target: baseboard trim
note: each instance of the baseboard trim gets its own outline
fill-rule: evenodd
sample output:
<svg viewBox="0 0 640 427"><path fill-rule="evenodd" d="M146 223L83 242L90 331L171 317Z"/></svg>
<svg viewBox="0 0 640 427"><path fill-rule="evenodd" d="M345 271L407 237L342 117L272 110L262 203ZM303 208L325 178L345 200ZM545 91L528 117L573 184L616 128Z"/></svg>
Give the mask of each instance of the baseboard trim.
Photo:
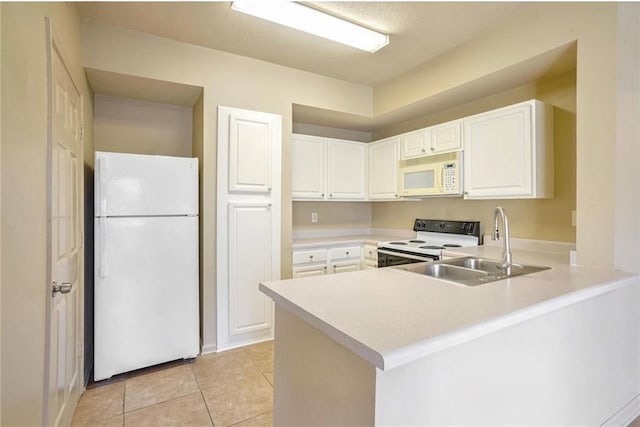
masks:
<svg viewBox="0 0 640 427"><path fill-rule="evenodd" d="M611 417L602 424L603 427L625 427L630 425L634 420L640 416L640 394L638 394L628 403Z"/></svg>
<svg viewBox="0 0 640 427"><path fill-rule="evenodd" d="M207 345L202 345L202 349L201 354L217 353L217 346L214 344L205 344Z"/></svg>

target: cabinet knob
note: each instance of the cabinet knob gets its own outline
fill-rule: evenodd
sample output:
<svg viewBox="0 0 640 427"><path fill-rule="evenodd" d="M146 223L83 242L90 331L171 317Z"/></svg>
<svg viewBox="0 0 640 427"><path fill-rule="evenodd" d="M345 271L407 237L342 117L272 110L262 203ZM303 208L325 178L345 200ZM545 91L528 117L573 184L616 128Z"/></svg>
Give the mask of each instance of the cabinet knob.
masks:
<svg viewBox="0 0 640 427"><path fill-rule="evenodd" d="M426 151L423 147L421 150L423 153L426 152Z"/></svg>
<svg viewBox="0 0 640 427"><path fill-rule="evenodd" d="M329 197L333 197L331 192L329 195Z"/></svg>
<svg viewBox="0 0 640 427"><path fill-rule="evenodd" d="M464 195L468 195L469 194L467 190L466 192L465 190Z"/></svg>
<svg viewBox="0 0 640 427"><path fill-rule="evenodd" d="M431 147L430 150L433 151L435 150L434 147Z"/></svg>
<svg viewBox="0 0 640 427"><path fill-rule="evenodd" d="M325 197L325 193L322 193L321 196L322 197L324 198Z"/></svg>
<svg viewBox="0 0 640 427"><path fill-rule="evenodd" d="M349 252L347 250L346 255L349 255Z"/></svg>
<svg viewBox="0 0 640 427"><path fill-rule="evenodd" d="M310 255L309 258L312 259L313 259L313 255Z"/></svg>
<svg viewBox="0 0 640 427"><path fill-rule="evenodd" d="M397 198L398 198L398 194L394 194L394 197Z"/></svg>

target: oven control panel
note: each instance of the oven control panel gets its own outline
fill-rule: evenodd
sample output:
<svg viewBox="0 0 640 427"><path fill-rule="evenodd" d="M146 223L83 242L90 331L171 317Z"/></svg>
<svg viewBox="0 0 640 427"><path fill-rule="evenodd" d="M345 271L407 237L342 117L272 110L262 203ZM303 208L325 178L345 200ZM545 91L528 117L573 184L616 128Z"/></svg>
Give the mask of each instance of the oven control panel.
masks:
<svg viewBox="0 0 640 427"><path fill-rule="evenodd" d="M480 223L476 221L458 221L436 220L416 219L414 225L413 230L416 231L433 232L472 235L478 237L480 236Z"/></svg>

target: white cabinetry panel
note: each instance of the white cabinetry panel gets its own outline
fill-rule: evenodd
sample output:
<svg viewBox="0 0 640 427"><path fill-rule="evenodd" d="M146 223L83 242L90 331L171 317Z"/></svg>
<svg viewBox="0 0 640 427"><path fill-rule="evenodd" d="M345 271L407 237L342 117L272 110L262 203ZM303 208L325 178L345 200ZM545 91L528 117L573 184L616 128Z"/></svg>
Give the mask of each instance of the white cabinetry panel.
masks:
<svg viewBox="0 0 640 427"><path fill-rule="evenodd" d="M430 151L435 154L445 152L458 150L462 149L461 128L461 123L460 119L455 121L449 122L434 126L429 129L431 133L431 146Z"/></svg>
<svg viewBox="0 0 640 427"><path fill-rule="evenodd" d="M326 139L311 136L301 135L293 135L292 152L292 198L317 199L322 199L325 197L326 167Z"/></svg>
<svg viewBox="0 0 640 427"><path fill-rule="evenodd" d="M328 169L328 199L364 199L366 196L365 173L366 175L366 145L362 143L333 140L328 140L327 147Z"/></svg>
<svg viewBox="0 0 640 427"><path fill-rule="evenodd" d="M273 124L273 118L263 114L244 111L239 111L229 115L229 192L269 192L271 188L271 135Z"/></svg>
<svg viewBox="0 0 640 427"><path fill-rule="evenodd" d="M280 279L281 219L281 116L220 106L218 110L218 125L216 251L216 296L203 294L203 298L218 301L215 313L203 313L204 319L216 317L215 342L211 342L211 334L203 334L203 351L219 351L273 338L272 302L259 291L258 282Z"/></svg>
<svg viewBox="0 0 640 427"><path fill-rule="evenodd" d="M541 198L553 196L553 160L552 137L549 130L551 115L546 113L547 108L540 101L528 101L522 103L481 114L464 119L464 194L467 199L478 198L496 199L505 198Z"/></svg>
<svg viewBox="0 0 640 427"><path fill-rule="evenodd" d="M292 278L301 278L306 277L319 276L327 274L327 267L326 263L321 265L303 266L292 266Z"/></svg>
<svg viewBox="0 0 640 427"><path fill-rule="evenodd" d="M263 294L257 291L258 283L273 277L271 256L272 252L272 243L271 226L272 218L270 204L230 203L229 208L229 313L230 336L272 328L272 301Z"/></svg>
<svg viewBox="0 0 640 427"><path fill-rule="evenodd" d="M425 129L421 129L419 130L400 135L400 145L401 159L405 159L423 156L429 154L430 148L430 133Z"/></svg>
<svg viewBox="0 0 640 427"><path fill-rule="evenodd" d="M373 200L386 200L398 198L398 187L397 189L398 175L399 145L400 137L394 137L375 142L369 144L369 198Z"/></svg>

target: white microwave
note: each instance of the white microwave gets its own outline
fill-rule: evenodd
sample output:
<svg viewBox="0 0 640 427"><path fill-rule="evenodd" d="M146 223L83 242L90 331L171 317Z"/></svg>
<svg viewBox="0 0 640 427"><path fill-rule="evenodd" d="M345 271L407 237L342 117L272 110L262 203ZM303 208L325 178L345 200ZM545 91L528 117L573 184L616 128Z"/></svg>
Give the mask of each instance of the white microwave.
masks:
<svg viewBox="0 0 640 427"><path fill-rule="evenodd" d="M453 196L462 194L462 159L461 152L457 151L443 154L399 161L399 191L401 196Z"/></svg>

